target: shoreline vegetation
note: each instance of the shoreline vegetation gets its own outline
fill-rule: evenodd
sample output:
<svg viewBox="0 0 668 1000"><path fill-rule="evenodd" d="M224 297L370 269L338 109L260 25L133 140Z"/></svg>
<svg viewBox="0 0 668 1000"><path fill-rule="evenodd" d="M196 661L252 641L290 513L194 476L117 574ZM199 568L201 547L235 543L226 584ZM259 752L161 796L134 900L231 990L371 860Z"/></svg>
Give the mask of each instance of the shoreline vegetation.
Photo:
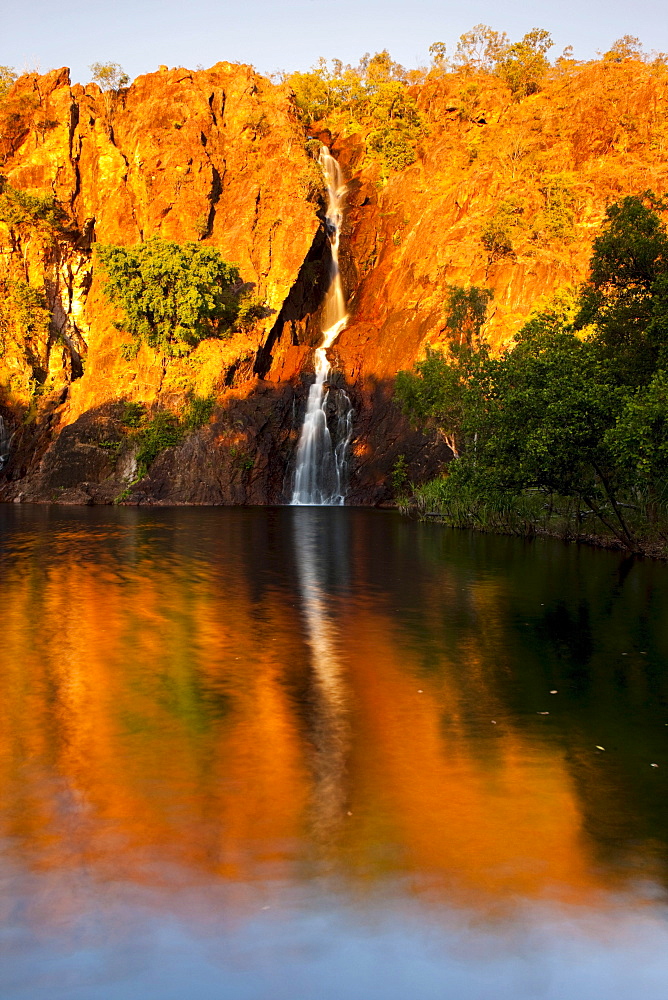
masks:
<svg viewBox="0 0 668 1000"><path fill-rule="evenodd" d="M647 191L642 197L626 197L608 209L602 231L594 241L589 280L577 291L558 294L549 306L529 318L508 349L494 356L481 333L488 305L480 289L450 289L450 310L455 336L446 350L433 349L411 370L397 373L396 397L412 422L432 427L448 447L451 457L439 476L419 484L410 484L402 460L394 464L393 481L400 509L442 518L448 524L519 535L546 534L620 547L629 553L668 556L668 233L660 215L668 210L667 202Z"/></svg>

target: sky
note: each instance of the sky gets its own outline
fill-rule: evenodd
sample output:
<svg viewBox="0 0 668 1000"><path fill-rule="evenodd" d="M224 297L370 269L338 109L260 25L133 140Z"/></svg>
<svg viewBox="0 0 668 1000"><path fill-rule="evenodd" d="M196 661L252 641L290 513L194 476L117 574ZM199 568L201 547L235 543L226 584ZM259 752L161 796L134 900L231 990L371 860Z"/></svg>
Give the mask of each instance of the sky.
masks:
<svg viewBox="0 0 668 1000"><path fill-rule="evenodd" d="M434 41L444 41L452 54L459 35L478 23L487 24L516 40L535 26L549 30L556 44L550 55L557 56L566 45L573 45L575 58L588 59L609 48L613 41L626 33L639 37L646 50L668 51L667 0L544 0L539 5L522 0L440 0L281 0L66 0L0 0L0 65L10 65L20 72L70 66L73 82L89 82L92 62L119 62L131 78L166 66L207 67L221 60L252 63L262 73L309 69L320 56L356 63L362 54L388 48L395 60L410 68L428 63L428 48Z"/></svg>

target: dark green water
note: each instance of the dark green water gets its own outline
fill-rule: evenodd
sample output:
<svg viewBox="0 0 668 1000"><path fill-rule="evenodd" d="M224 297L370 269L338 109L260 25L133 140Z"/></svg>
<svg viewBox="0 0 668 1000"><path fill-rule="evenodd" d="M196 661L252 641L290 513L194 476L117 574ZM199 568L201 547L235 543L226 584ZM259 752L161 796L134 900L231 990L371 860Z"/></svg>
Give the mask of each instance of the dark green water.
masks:
<svg viewBox="0 0 668 1000"><path fill-rule="evenodd" d="M577 1000L662 1000L668 993L668 566L570 546L459 533L380 512L340 508L200 509L161 510L36 508L0 506L0 590L3 611L0 656L0 997L60 1000L219 998L234 1000L404 1000L571 997Z"/></svg>

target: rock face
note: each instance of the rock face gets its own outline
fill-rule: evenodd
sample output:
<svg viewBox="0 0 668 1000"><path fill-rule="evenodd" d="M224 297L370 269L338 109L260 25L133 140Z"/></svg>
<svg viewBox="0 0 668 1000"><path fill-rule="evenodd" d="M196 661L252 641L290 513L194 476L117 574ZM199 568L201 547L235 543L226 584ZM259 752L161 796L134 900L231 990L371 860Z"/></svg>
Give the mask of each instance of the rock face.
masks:
<svg viewBox="0 0 668 1000"><path fill-rule="evenodd" d="M0 472L0 499L106 503L123 494L129 503L283 503L310 373L328 267L322 183L287 87L270 83L248 67L221 62L207 71L165 70L139 78L117 95L70 84L68 70L21 77L0 108L2 171L11 187L32 196L54 195L67 216L61 222L0 220L0 282L9 297L0 318L0 416L13 437L9 460ZM406 455L412 477L434 471L447 456L443 445L408 427L392 402L393 375L447 339L447 285L484 285L494 292L485 332L496 348L508 343L531 310L585 277L590 250L607 205L628 193L668 188L668 75L665 69L630 60L621 63L561 64L542 92L517 104L501 82L486 74L432 76L411 91L428 126L415 164L384 179L366 148L364 133L337 132L337 122L322 123L323 134L350 180L340 260L352 318L331 352L339 380L345 383L356 411L350 502L375 503L390 499L389 470L399 454ZM267 307L265 320L228 340L205 340L187 358L168 358L144 346L133 361L123 360L122 317L110 306L93 263L93 242L131 245L153 236L180 242L200 240L221 250ZM123 408L129 401L179 413L192 395L217 399L210 421L158 455L145 478L135 484L137 436L122 423Z"/></svg>

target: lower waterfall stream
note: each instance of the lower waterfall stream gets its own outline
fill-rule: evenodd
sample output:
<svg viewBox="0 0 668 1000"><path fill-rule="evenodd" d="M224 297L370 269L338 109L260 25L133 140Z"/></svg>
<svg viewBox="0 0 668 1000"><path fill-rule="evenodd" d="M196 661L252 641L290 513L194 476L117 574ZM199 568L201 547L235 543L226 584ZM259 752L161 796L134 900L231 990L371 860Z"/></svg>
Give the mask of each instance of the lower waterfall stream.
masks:
<svg viewBox="0 0 668 1000"><path fill-rule="evenodd" d="M345 498L348 455L352 434L353 409L349 398L342 388L330 386L328 380L331 370L327 352L346 325L348 318L339 269L339 247L345 186L339 165L324 145L320 152L319 161L326 179L328 198L326 213L326 225L331 247L331 265L330 282L323 307L323 339L315 354L315 381L310 388L305 415L298 444L293 492L291 501L292 505L315 505L332 506L343 505Z"/></svg>
<svg viewBox="0 0 668 1000"><path fill-rule="evenodd" d="M6 427L3 417L0 415L0 471L5 466L9 458L9 453L13 435L10 435Z"/></svg>

